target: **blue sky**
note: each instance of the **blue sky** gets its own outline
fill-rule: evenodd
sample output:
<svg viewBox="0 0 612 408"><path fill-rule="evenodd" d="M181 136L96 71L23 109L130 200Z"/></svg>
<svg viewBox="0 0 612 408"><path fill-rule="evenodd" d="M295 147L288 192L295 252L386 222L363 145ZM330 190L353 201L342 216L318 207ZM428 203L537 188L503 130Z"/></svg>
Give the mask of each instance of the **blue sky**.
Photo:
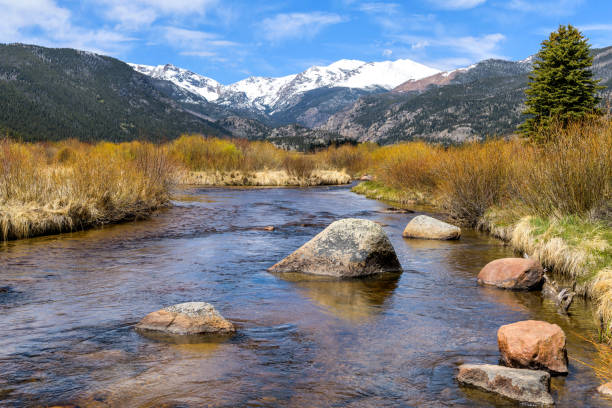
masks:
<svg viewBox="0 0 612 408"><path fill-rule="evenodd" d="M229 84L250 75L277 76L299 72L314 64L327 64L342 58L376 61L388 59L408 58L441 69L461 67L486 58L522 59L537 51L542 40L560 24L570 23L580 28L596 47L612 45L612 0L511 0L507 1L483 0L372 1L346 0L315 1L128 0L0 0L0 43L22 42L57 47L70 47L89 50L111 55L126 61L154 65L172 63Z"/></svg>

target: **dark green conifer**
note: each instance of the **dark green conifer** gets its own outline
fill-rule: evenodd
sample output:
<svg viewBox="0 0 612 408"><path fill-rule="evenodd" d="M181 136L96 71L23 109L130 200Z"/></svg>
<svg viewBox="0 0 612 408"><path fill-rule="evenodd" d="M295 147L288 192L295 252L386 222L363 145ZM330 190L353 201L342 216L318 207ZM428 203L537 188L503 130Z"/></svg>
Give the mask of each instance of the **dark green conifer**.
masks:
<svg viewBox="0 0 612 408"><path fill-rule="evenodd" d="M591 69L593 59L588 41L579 30L570 25L561 25L557 31L551 33L548 39L542 42L542 47L536 56L528 87L526 104L527 108L524 112L528 117L520 127L522 132L527 136L537 141L544 141L547 129L554 123L564 126L573 121L582 120L588 116L597 112L597 106L599 99L596 94L598 90L602 88L594 78Z"/></svg>

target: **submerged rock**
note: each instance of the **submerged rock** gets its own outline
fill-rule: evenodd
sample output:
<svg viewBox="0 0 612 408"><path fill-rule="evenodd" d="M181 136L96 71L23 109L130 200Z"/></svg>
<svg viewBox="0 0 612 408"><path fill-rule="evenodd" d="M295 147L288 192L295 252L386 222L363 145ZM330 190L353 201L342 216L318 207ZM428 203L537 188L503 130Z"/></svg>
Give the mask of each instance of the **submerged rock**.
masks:
<svg viewBox="0 0 612 408"><path fill-rule="evenodd" d="M452 240L459 239L461 235L461 229L455 226L425 215L420 215L415 217L408 223L403 232L403 237L408 238L432 239L441 240Z"/></svg>
<svg viewBox="0 0 612 408"><path fill-rule="evenodd" d="M487 391L496 393L505 397L521 402L544 405L551 405L555 403L549 391L550 387L550 376L548 372L531 370L510 368L501 366L484 364L482 365L468 364L464 364L459 367L459 372L457 379L459 383L479 388Z"/></svg>
<svg viewBox="0 0 612 408"><path fill-rule="evenodd" d="M167 307L151 313L144 317L136 326L137 329L159 331L171 334L185 335L196 334L226 334L236 332L233 324L221 316L212 305L204 302L188 302Z"/></svg>
<svg viewBox="0 0 612 408"><path fill-rule="evenodd" d="M270 272L279 273L296 272L345 278L372 275L387 272L401 272L401 266L392 245L382 227L374 222L368 220L351 218L335 221L312 239L287 257L268 269Z"/></svg>
<svg viewBox="0 0 612 408"><path fill-rule="evenodd" d="M401 214L414 213L414 211L409 209L393 207L387 207L386 209L378 211L378 212L388 214Z"/></svg>
<svg viewBox="0 0 612 408"><path fill-rule="evenodd" d="M517 290L528 290L535 289L541 286L544 275L544 271L541 265L536 261L532 259L518 258L502 258L490 262L482 269L478 275L478 284L495 286L499 288Z"/></svg>
<svg viewBox="0 0 612 408"><path fill-rule="evenodd" d="M608 397L612 397L612 381L610 382L608 382L598 387L597 390L599 393Z"/></svg>
<svg viewBox="0 0 612 408"><path fill-rule="evenodd" d="M543 369L555 374L560 374L564 375L568 373L568 360L566 348L566 335L558 325L542 321L528 320L502 326L498 331L498 344L503 364L510 367L536 369Z"/></svg>

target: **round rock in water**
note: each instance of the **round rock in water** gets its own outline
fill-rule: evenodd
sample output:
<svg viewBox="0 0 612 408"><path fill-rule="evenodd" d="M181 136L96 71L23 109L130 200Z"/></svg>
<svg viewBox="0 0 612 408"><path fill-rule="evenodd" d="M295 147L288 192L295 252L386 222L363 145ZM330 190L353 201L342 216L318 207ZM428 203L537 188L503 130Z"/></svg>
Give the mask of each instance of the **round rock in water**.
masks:
<svg viewBox="0 0 612 408"><path fill-rule="evenodd" d="M269 271L277 273L298 272L310 274L347 278L365 276L388 272L401 272L401 266L394 249L386 234L381 226L372 221L361 219L343 219L332 223L320 233L293 253L270 268Z"/></svg>
<svg viewBox="0 0 612 408"><path fill-rule="evenodd" d="M402 235L406 238L428 239L445 240L455 240L460 238L461 234L461 229L458 227L436 219L425 215L420 215L413 218L407 225Z"/></svg>
<svg viewBox="0 0 612 408"><path fill-rule="evenodd" d="M221 316L211 304L203 302L188 302L167 307L151 313L144 317L136 326L136 329L158 331L170 334L184 335L201 334L226 334L236 332L233 324Z"/></svg>
<svg viewBox="0 0 612 408"><path fill-rule="evenodd" d="M499 288L517 290L528 290L535 289L541 286L544 278L544 271L540 263L533 259L517 258L501 258L488 263L480 272L478 276L478 283L482 285L488 285L495 286Z"/></svg>

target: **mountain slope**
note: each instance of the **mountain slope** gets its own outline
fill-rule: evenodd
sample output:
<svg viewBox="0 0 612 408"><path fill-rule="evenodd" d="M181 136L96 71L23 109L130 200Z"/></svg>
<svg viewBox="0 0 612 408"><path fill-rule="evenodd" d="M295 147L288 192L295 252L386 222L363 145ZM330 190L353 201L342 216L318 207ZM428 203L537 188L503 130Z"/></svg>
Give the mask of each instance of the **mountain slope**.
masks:
<svg viewBox="0 0 612 408"><path fill-rule="evenodd" d="M486 60L467 68L439 74L418 80L407 81L388 93L362 97L352 106L331 116L321 129L362 141L376 141L382 143L391 143L404 140L421 139L450 142L459 142L470 139L505 135L514 132L523 119L522 114L525 98L524 91L527 86L532 58L521 61ZM594 50L595 59L593 69L595 76L602 79L602 84L610 86L612 75L612 47ZM609 88L604 94L609 96Z"/></svg>
<svg viewBox="0 0 612 408"><path fill-rule="evenodd" d="M171 95L183 92L170 83L162 84L134 71L126 64L113 58L71 49L53 49L30 45L12 44L0 46L0 132L28 140L55 140L69 138L118 141L140 138L155 140L174 138L183 132L199 132L218 135L228 135L227 131L201 116L186 111Z"/></svg>
<svg viewBox="0 0 612 408"><path fill-rule="evenodd" d="M354 103L360 96L387 91L409 79L419 79L439 71L410 60L387 61L370 63L356 60L340 60L328 66L313 66L298 74L275 78L259 77L250 77L232 84L225 86L212 79L172 65L149 66L136 64L130 64L137 71L155 78L170 81L182 88L209 101L247 117L259 120L273 126L295 123L311 127L323 124L332 114Z"/></svg>

